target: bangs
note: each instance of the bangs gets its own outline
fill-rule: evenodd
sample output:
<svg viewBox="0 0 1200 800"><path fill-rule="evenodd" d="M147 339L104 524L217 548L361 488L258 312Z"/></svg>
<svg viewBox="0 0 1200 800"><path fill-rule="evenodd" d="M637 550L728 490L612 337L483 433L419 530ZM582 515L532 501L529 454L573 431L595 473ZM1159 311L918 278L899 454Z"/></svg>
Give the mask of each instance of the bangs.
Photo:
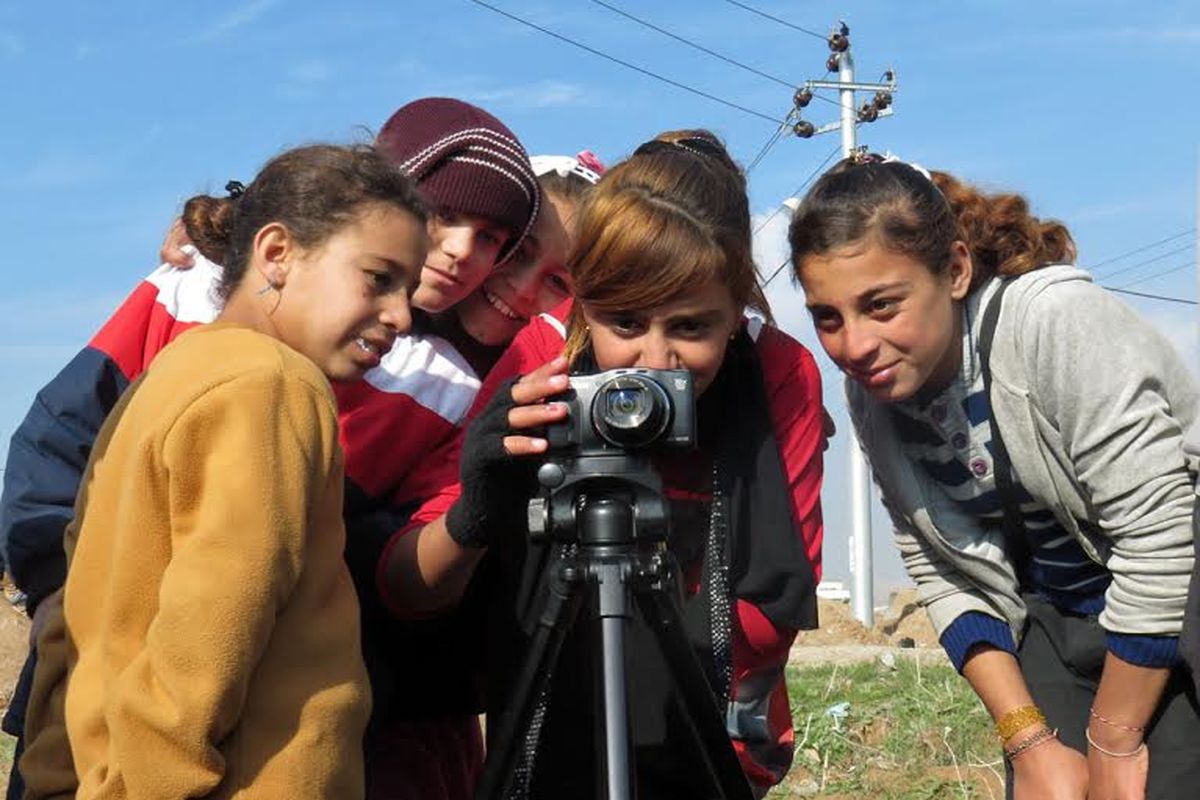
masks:
<svg viewBox="0 0 1200 800"><path fill-rule="evenodd" d="M579 240L570 270L576 279L576 297L601 311L613 311L660 306L677 300L688 292L713 280L727 283L728 256L721 245L691 216L645 195L623 193L587 208L579 226Z"/></svg>

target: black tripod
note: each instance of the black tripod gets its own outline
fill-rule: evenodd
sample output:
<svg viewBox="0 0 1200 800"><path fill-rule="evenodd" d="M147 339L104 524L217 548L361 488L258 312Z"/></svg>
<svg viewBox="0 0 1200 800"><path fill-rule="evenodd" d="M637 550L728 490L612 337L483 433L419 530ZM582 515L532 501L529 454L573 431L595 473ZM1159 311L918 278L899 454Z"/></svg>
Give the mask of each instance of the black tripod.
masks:
<svg viewBox="0 0 1200 800"><path fill-rule="evenodd" d="M547 588L532 640L514 682L509 705L494 724L493 743L476 794L477 800L508 800L533 717L556 666L564 639L576 622L582 605L599 621L604 780L596 796L610 800L632 800L637 797L630 730L625 663L625 632L636 608L660 647L682 699L679 709L718 797L728 800L750 800L752 795L726 731L723 710L719 710L698 658L686 636L676 601L678 579L674 559L666 549L666 506L657 491L657 476L650 482L641 463L623 478L591 476L577 481L564 480L559 465L546 464L541 472L558 467L560 474L538 476L544 486L554 487L546 509L547 524L537 524L531 509L531 528L556 535L555 552L548 565ZM561 524L566 515L573 525Z"/></svg>

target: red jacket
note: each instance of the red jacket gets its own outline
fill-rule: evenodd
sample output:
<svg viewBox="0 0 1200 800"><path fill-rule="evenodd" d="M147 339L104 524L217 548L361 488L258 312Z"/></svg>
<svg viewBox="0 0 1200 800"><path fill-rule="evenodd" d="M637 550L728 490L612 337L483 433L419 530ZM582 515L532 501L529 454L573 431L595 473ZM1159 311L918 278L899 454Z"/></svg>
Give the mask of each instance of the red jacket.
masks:
<svg viewBox="0 0 1200 800"><path fill-rule="evenodd" d="M820 576L823 529L819 495L822 479L823 442L820 373L810 352L790 336L757 320L747 320L760 357L771 416L791 494L794 519L817 580ZM747 776L756 786L765 787L781 782L791 764L794 739L783 668L797 631L778 628L752 603L738 599L734 623L733 676L729 721L731 736ZM511 347L486 378L471 414L481 409L501 382L531 371L562 353L564 344L563 323L570 308L569 303L538 318L518 334ZM461 491L457 483L457 457L427 464L428 470L441 476L429 483L443 485L414 515L412 526L392 537L394 542L407 531L431 521L447 511ZM688 486L668 486L668 495L689 493ZM696 564L683 564L684 572L694 576Z"/></svg>

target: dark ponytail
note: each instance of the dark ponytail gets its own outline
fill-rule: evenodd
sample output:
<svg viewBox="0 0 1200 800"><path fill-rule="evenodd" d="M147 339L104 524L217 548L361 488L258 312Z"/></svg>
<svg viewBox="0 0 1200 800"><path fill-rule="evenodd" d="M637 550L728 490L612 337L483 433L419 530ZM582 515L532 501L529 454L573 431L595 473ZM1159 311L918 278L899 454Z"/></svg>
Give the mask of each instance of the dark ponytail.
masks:
<svg viewBox="0 0 1200 800"><path fill-rule="evenodd" d="M954 242L963 241L971 251L974 267L973 288L994 275L1016 275L1055 263L1073 263L1076 247L1064 224L1031 216L1026 199L1011 193L985 194L946 173L934 172L930 178L909 164L869 157L843 160L818 180L798 207L789 228L792 264L799 279L805 258L873 240L889 250L909 256L940 276L948 267Z"/></svg>
<svg viewBox="0 0 1200 800"><path fill-rule="evenodd" d="M429 214L412 181L371 146L312 145L289 150L268 162L249 185L225 198L200 195L186 201L182 218L189 237L205 257L223 264L224 268L218 294L227 300L245 275L254 238L266 224L282 223L301 248L314 249L357 218L365 205L382 204L410 213L424 224Z"/></svg>

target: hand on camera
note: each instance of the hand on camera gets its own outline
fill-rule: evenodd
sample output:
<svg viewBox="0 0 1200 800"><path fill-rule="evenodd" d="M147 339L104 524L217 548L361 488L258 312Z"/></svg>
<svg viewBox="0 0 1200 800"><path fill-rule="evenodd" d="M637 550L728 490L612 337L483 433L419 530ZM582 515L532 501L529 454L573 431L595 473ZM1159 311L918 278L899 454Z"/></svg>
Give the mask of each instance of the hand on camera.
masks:
<svg viewBox="0 0 1200 800"><path fill-rule="evenodd" d="M506 531L526 529L526 507L535 486L535 462L520 457L545 453L548 443L539 434L542 427L566 418L567 410L562 403L545 403L546 399L565 391L568 383L566 359L559 357L516 381L503 383L467 429L460 458L461 495L447 514L446 525L451 537L463 547L484 547Z"/></svg>

